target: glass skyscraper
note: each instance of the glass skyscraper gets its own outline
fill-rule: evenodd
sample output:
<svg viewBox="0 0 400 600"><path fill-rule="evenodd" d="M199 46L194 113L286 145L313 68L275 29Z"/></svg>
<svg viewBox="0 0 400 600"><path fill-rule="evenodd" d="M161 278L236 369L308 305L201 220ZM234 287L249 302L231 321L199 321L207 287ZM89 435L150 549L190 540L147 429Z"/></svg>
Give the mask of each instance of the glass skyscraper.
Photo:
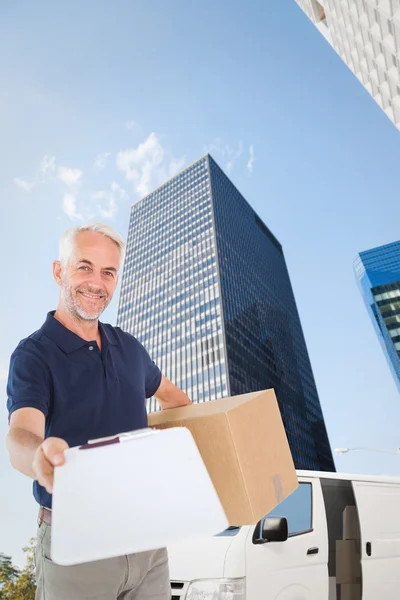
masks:
<svg viewBox="0 0 400 600"><path fill-rule="evenodd" d="M354 267L358 283L366 305L398 388L400 392L400 240L392 243L359 253L354 263Z"/></svg>
<svg viewBox="0 0 400 600"><path fill-rule="evenodd" d="M195 403L270 388L275 389L289 441L297 468L320 470L335 470L333 459L298 313L281 245L212 158L206 155L132 206L117 322L119 326L139 339L165 375L188 394ZM150 399L148 411L156 410L156 399Z"/></svg>

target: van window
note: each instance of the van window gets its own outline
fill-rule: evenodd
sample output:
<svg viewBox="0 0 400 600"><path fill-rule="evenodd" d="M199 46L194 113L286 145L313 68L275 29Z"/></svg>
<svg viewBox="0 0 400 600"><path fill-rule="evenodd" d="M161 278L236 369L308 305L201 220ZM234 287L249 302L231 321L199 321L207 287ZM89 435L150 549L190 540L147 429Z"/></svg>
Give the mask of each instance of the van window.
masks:
<svg viewBox="0 0 400 600"><path fill-rule="evenodd" d="M288 521L289 536L309 532L312 528L312 487L310 483L300 483L298 488L294 492L267 515L267 517L286 517Z"/></svg>

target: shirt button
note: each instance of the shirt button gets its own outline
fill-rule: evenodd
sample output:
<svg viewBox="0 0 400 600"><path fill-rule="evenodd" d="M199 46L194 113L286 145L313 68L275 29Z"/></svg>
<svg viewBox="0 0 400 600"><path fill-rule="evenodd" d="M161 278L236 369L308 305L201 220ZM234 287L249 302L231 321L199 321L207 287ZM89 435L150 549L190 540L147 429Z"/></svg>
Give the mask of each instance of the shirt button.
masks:
<svg viewBox="0 0 400 600"><path fill-rule="evenodd" d="M89 350L92 351L93 350L93 346L89 346Z"/></svg>

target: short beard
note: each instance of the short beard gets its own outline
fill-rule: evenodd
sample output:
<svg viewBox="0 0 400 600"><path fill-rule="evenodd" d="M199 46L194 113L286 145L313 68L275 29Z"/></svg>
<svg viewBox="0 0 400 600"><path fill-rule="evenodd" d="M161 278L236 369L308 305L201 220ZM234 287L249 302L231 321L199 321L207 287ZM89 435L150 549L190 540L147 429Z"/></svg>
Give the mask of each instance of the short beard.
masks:
<svg viewBox="0 0 400 600"><path fill-rule="evenodd" d="M73 317L86 321L97 321L108 305L110 301L109 295L106 296L103 307L99 311L98 313L92 314L88 313L80 306L76 299L73 295L73 291L71 287L68 283L69 282L64 280L61 287L61 291L63 302L66 307ZM85 289L86 292L96 294L100 293L100 290L95 290L91 289ZM75 293L79 293L79 288L75 289Z"/></svg>

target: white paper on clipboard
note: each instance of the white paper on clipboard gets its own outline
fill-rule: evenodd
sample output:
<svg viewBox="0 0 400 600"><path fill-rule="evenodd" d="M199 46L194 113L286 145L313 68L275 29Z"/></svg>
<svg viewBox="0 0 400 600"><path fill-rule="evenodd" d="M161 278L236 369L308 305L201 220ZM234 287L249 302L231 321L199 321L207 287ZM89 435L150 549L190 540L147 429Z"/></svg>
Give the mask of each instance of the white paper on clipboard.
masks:
<svg viewBox="0 0 400 600"><path fill-rule="evenodd" d="M55 469L53 494L51 555L54 562L63 565L70 565L160 548L185 539L216 534L228 527L227 518L191 433L185 428L172 428L167 430L146 430L118 436L120 442L88 449L78 447L65 450L65 464Z"/></svg>

